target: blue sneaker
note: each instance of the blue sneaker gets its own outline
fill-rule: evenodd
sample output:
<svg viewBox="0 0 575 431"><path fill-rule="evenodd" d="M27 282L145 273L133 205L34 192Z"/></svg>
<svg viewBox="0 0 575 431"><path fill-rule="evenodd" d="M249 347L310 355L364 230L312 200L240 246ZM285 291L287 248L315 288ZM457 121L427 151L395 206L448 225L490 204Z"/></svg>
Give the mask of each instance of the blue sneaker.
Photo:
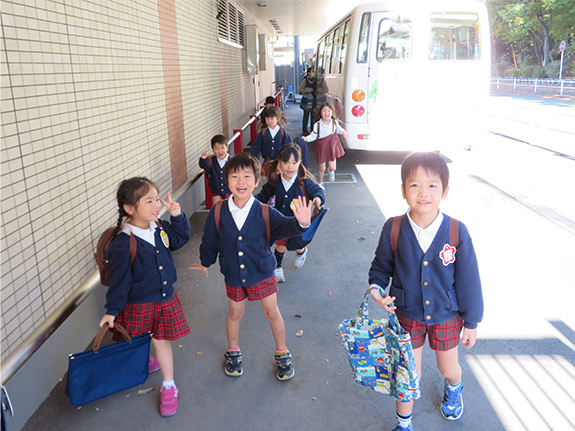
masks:
<svg viewBox="0 0 575 431"><path fill-rule="evenodd" d="M446 379L444 385L444 395L441 407L441 411L442 415L445 419L454 421L460 419L464 411L464 405L463 401L462 392L463 387L461 382L457 389L454 390L450 389L447 383Z"/></svg>
<svg viewBox="0 0 575 431"><path fill-rule="evenodd" d="M407 426L409 427L403 427L399 425L399 424L394 427L392 431L413 431L413 427L412 427L411 423Z"/></svg>

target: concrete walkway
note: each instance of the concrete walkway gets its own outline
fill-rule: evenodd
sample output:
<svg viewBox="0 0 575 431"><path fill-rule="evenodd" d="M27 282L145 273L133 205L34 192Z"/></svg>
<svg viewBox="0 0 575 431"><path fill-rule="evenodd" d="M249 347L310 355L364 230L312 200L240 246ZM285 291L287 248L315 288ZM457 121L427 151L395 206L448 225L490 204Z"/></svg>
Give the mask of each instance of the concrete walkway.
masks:
<svg viewBox="0 0 575 431"><path fill-rule="evenodd" d="M199 211L191 216L192 236L188 244L174 255L179 275L177 287L192 333L174 343L176 382L180 388L179 411L173 418L164 419L158 413L161 374L156 373L140 386L78 408L71 405L64 393L63 380L24 427L24 431L57 430L187 430L210 431L233 430L241 431L294 430L389 430L395 425L394 400L354 383L338 330L341 320L355 316L367 286L367 275L385 217L396 214L383 214L355 168L355 162L399 164L403 155L388 155L379 160L373 155L349 152L338 162L337 183L326 183L328 213L315 239L309 247L308 260L300 270L293 268L294 253L287 254L284 260L286 282L280 285L278 296L287 331L287 343L294 356L296 375L292 381L280 382L275 378L274 345L272 335L259 303L248 303L240 332L240 343L244 357L244 376L232 379L222 372L223 356L226 347L225 322L227 306L224 283L217 266L210 267L210 278L188 268L198 261L200 241L207 212ZM441 417L438 408L442 394L442 378L436 368L434 354L429 348L424 349L422 398L416 402L413 424L416 430L505 430L470 366L474 355L485 354L492 355L502 350L499 340L485 340L470 352L461 352L465 387L466 413L459 422L448 422ZM301 133L301 111L295 103L287 108L288 130L294 138ZM532 348L519 341L510 346L520 352ZM144 395L137 395L138 390L155 388ZM382 314L373 307L372 316Z"/></svg>

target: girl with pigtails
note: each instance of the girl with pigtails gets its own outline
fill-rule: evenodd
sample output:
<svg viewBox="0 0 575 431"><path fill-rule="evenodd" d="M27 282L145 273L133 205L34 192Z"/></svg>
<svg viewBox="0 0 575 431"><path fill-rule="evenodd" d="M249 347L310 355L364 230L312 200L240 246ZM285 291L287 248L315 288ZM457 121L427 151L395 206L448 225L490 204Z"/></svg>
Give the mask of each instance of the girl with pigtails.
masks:
<svg viewBox="0 0 575 431"><path fill-rule="evenodd" d="M152 331L152 341L156 354L156 358L150 357L149 372L162 371L163 383L160 395L160 415L167 417L176 414L178 403L178 390L174 382L174 368L171 342L186 335L190 332L174 287L177 278L172 252L186 244L190 236L190 225L187 216L182 212L179 204L173 201L169 192L167 202L159 197L158 187L145 177L136 177L122 181L117 191L118 211L119 215L114 238L106 250L110 273L110 283L106 298L106 313L101 319L100 326L107 324L113 329L115 321L123 326L132 337ZM137 241L136 255L132 263L130 255L130 242L132 233ZM158 221L162 205L166 206L170 214L170 221ZM123 339L115 335L114 340Z"/></svg>

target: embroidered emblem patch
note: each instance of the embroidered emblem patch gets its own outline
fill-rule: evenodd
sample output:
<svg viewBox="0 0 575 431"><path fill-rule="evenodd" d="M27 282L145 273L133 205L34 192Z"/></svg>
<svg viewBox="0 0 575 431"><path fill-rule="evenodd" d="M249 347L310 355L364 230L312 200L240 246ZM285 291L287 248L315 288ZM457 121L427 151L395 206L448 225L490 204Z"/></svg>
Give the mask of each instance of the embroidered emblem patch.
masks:
<svg viewBox="0 0 575 431"><path fill-rule="evenodd" d="M441 251L439 255L442 261L444 266L448 266L451 263L455 262L456 258L455 256L456 252L456 248L448 244L445 244L442 251Z"/></svg>
<svg viewBox="0 0 575 431"><path fill-rule="evenodd" d="M168 236L164 230L161 230L160 234L161 238L162 241L166 248L169 248L169 240Z"/></svg>

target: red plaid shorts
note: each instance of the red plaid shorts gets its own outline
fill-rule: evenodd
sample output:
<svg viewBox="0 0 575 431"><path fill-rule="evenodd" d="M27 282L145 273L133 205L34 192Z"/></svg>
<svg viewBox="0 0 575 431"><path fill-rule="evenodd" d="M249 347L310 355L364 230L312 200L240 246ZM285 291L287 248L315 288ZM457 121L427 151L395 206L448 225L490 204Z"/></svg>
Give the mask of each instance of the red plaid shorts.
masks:
<svg viewBox="0 0 575 431"><path fill-rule="evenodd" d="M226 290L228 298L236 302L241 302L247 298L250 301L260 300L277 292L278 288L278 284L274 276L273 276L249 286L233 286L226 283Z"/></svg>
<svg viewBox="0 0 575 431"><path fill-rule="evenodd" d="M286 238L275 241L275 244L281 246L286 246L289 241L292 238Z"/></svg>
<svg viewBox="0 0 575 431"><path fill-rule="evenodd" d="M429 334L429 342L431 349L438 351L445 351L450 350L459 345L461 331L463 327L463 321L459 315L446 321L433 325L428 325L414 320L402 314L397 310L395 310L401 326L410 333L411 337L412 348L415 349L423 346L426 338L426 334Z"/></svg>
<svg viewBox="0 0 575 431"><path fill-rule="evenodd" d="M182 337L190 333L178 296L174 293L172 298L166 301L136 304L131 303L127 304L117 317L115 321L125 327L129 334L133 337L151 331L154 339L161 340L168 340L172 341ZM118 332L114 331L113 341L123 340L123 336Z"/></svg>

